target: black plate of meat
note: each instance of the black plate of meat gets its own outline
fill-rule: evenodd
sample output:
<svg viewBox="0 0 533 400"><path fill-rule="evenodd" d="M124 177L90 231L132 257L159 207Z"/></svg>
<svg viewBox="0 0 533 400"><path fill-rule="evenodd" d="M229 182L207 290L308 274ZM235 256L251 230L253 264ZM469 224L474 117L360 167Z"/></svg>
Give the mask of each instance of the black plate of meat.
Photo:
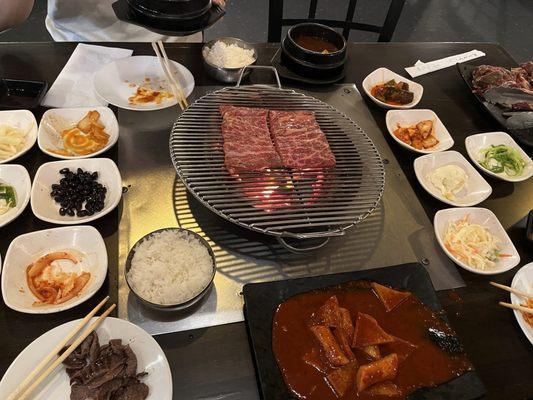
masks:
<svg viewBox="0 0 533 400"><path fill-rule="evenodd" d="M448 324L427 272L421 264L404 264L392 267L265 283L248 284L243 287L245 316L261 397L265 400L285 400L301 398L323 400L374 399L437 399L464 400L475 399L485 394L485 389L470 363L458 338ZM432 362L432 368L427 368L427 361Z"/></svg>
<svg viewBox="0 0 533 400"><path fill-rule="evenodd" d="M521 64L523 66L510 69L492 66L481 66L465 63L457 64L459 72L465 82L475 97L494 118L520 143L529 146L533 146L533 61Z"/></svg>

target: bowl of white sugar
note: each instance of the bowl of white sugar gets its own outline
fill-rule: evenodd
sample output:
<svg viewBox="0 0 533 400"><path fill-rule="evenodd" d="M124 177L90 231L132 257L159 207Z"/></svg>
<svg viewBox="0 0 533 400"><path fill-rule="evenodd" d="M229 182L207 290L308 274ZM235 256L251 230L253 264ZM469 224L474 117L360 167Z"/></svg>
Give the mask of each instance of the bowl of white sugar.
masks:
<svg viewBox="0 0 533 400"><path fill-rule="evenodd" d="M211 41L205 44L202 49L202 54L206 70L213 78L226 83L236 82L238 79L243 68L255 63L257 59L257 50L250 44L240 39L228 37L223 37ZM250 71L249 69L245 71L244 75L248 75Z"/></svg>

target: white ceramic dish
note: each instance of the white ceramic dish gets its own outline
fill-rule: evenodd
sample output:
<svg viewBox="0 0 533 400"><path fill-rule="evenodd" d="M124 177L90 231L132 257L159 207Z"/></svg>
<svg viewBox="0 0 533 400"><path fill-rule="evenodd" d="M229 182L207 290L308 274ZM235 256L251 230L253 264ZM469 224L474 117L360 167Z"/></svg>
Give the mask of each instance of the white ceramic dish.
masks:
<svg viewBox="0 0 533 400"><path fill-rule="evenodd" d="M0 181L13 186L16 192L17 205L6 213L0 216L0 227L5 226L19 216L25 209L30 201L31 185L30 177L26 168L20 165L10 164L0 165Z"/></svg>
<svg viewBox="0 0 533 400"><path fill-rule="evenodd" d="M176 98L165 99L159 104L154 103L140 104L130 104L128 98L135 93L137 86L142 84L148 78L153 88L157 89L161 87L167 92L172 93L160 64L158 58L154 56L136 56L122 59L121 59L106 65L94 75L94 86L96 93L106 101L114 105L125 109L143 111L163 109L177 104ZM182 88L186 96L190 95L194 87L194 78L191 72L184 66L174 61L170 60L175 78Z"/></svg>
<svg viewBox="0 0 533 400"><path fill-rule="evenodd" d="M83 159L56 161L43 164L37 171L32 187L31 196L31 208L36 217L47 222L66 225L80 224L95 220L105 215L114 209L120 201L122 194L122 182L120 173L117 166L111 159L103 158L93 158L89 159ZM103 210L91 216L84 217L70 216L60 216L59 211L60 206L50 195L51 185L58 183L62 176L59 171L64 168L69 168L74 171L78 168L82 168L85 171L93 172L98 171L99 175L98 181L106 187L107 191Z"/></svg>
<svg viewBox="0 0 533 400"><path fill-rule="evenodd" d="M533 261L520 268L514 277L511 286L514 288L527 293L533 293ZM514 313L519 325L532 345L533 343L533 328L525 320L521 312L514 309ZM512 304L520 305L526 300L521 297L511 293L510 295Z"/></svg>
<svg viewBox="0 0 533 400"><path fill-rule="evenodd" d="M45 153L53 157L61 159L74 159L94 157L106 151L110 148L117 142L119 133L119 128L117 120L111 109L107 107L85 107L81 108L68 108L50 109L44 113L39 125L38 134L38 147ZM88 112L93 110L99 112L100 116L100 121L105 127L105 132L110 136L107 145L98 151L87 155L69 156L60 155L49 150L50 149L64 149L60 134L63 130L73 128Z"/></svg>
<svg viewBox="0 0 533 400"><path fill-rule="evenodd" d="M386 113L386 125L389 133L394 140L402 146L412 151L423 154L428 154L447 150L454 145L454 141L450 134L440 119L432 110L426 109L416 109L412 110L391 110ZM432 148L420 150L413 147L397 138L394 134L394 130L396 130L398 125L405 127L417 124L424 120L434 120L434 135L437 139L440 142Z"/></svg>
<svg viewBox="0 0 533 400"><path fill-rule="evenodd" d="M101 345L106 343L111 339L122 339L123 343L129 344L136 355L138 361L137 372L147 371L148 375L140 379L149 387L149 394L146 400L172 400L172 378L170 368L164 353L158 343L147 333L139 327L127 321L116 318L108 317L99 327L97 331ZM11 364L0 382L0 398L5 399L35 367L81 320L74 320L59 326L43 334L27 346ZM31 396L31 400L57 400L68 399L71 391L68 377L64 367L58 367L55 372L45 379Z"/></svg>
<svg viewBox="0 0 533 400"><path fill-rule="evenodd" d="M418 157L414 162L414 169L416 177L423 188L430 194L437 199L452 206L465 207L476 205L488 198L492 192L492 188L463 155L456 151L446 151L426 155ZM450 200L443 196L439 189L434 186L428 178L428 174L435 169L451 164L461 168L466 172L468 179L466 186L461 189L455 196L456 200Z"/></svg>
<svg viewBox="0 0 533 400"><path fill-rule="evenodd" d="M526 180L533 176L533 162L525 152L514 140L511 136L504 132L487 132L489 133L484 133L472 135L466 138L465 143L467 152L470 158L480 170L489 175L505 181L514 182L518 182ZM483 167L480 163L480 150L484 149L492 145L498 145L503 144L515 149L527 163L522 174L515 177L509 176L505 173L495 173Z"/></svg>
<svg viewBox="0 0 533 400"><path fill-rule="evenodd" d="M24 130L29 129L24 147L19 152L12 156L4 159L0 159L0 164L7 163L19 157L31 149L35 143L37 138L37 123L33 114L27 110L9 110L5 111L0 111L0 125L9 125Z"/></svg>
<svg viewBox="0 0 533 400"><path fill-rule="evenodd" d="M33 232L19 236L12 241L6 253L1 279L2 296L7 306L16 311L33 314L45 314L63 311L74 307L92 297L101 287L106 277L108 266L107 252L104 241L101 235L93 226L73 226L56 228ZM59 260L54 263L65 271L80 272L88 272L92 275L89 281L78 296L62 304L33 306L34 302L39 300L31 293L26 281L26 269L30 264L43 255L57 251L70 251L76 254L81 253L85 254L77 264L64 260Z"/></svg>
<svg viewBox="0 0 533 400"><path fill-rule="evenodd" d="M363 89L365 92L375 104L387 109L407 109L415 107L421 100L423 93L423 86L400 75L386 68L381 67L372 72L363 80L362 85ZM371 89L376 85L384 83L391 80L395 78L396 82L402 81L409 84L409 89L413 94L413 102L403 105L393 105L380 101L371 94Z"/></svg>
<svg viewBox="0 0 533 400"><path fill-rule="evenodd" d="M441 248L452 261L463 268L467 270L478 274L489 275L501 273L509 270L515 267L520 261L519 255L515 247L499 221L493 212L485 208L465 207L463 208L452 208L440 210L434 215L434 228L437 240ZM497 260L495 268L488 270L479 270L471 267L465 263L459 260L447 250L444 244L443 237L449 223L463 218L465 215L469 215L469 219L470 223L478 224L487 228L489 232L500 239L499 246L502 252L509 255L509 257L502 257Z"/></svg>

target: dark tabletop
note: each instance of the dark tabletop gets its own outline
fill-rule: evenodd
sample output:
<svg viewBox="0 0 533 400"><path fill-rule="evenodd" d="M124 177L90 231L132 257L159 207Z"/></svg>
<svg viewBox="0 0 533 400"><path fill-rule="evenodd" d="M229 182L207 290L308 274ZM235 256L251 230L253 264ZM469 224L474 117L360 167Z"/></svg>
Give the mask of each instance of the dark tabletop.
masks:
<svg viewBox="0 0 533 400"><path fill-rule="evenodd" d="M488 285L490 279L509 285L517 269L505 273L488 277L459 270L467 286L453 291L442 291L437 294L488 391L487 399L524 399L533 397L533 352L530 343L522 333L512 313L498 306L498 301L510 301L507 294ZM244 322L155 337L167 355L172 369L175 399L258 399L253 366ZM419 60L428 61L476 48L486 53L486 57L474 62L506 66L516 65L508 53L497 44L477 43L359 43L350 45L345 82L355 82L360 90L362 79L375 68L385 66L407 77L403 68ZM32 316L14 312L0 302L0 374L4 373L11 362L24 347L49 328L84 315L106 291L116 300L118 251L117 228L121 208L93 224L104 236L109 255L109 275L100 295L69 311L47 316ZM466 156L464 138L471 134L502 129L478 104L461 79L456 69L452 67L414 79L424 86L424 95L418 107L432 109L437 113L455 140L454 149ZM2 43L0 47L0 77L48 81L51 85L77 44L73 43ZM532 181L515 184L495 180L484 176L494 189L491 198L479 205L493 210L510 235L521 256L521 266L533 260L533 245L525 240L525 218L533 205L533 188ZM416 155L400 147L386 134L385 111L366 99L367 104L431 220L436 211L446 207L428 194L417 184L412 165ZM200 44L168 44L168 55L192 70L197 85L215 85L220 84L205 75L200 58ZM0 229L0 251L3 257L11 240L23 233L51 227L33 217L30 207L13 223ZM27 166L32 177L40 164L51 160L36 147L15 162ZM268 64L277 47L271 44L260 44L258 65ZM134 55L153 54L149 44L122 44L111 44L134 49ZM271 76L252 74L252 82L271 82ZM106 155L116 160L116 147ZM39 109L35 111L38 122L44 109Z"/></svg>

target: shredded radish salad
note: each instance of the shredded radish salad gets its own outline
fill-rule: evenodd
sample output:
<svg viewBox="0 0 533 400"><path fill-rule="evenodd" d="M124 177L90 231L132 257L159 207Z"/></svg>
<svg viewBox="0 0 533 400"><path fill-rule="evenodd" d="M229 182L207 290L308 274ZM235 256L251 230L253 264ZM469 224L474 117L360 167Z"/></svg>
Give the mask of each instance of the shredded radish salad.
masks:
<svg viewBox="0 0 533 400"><path fill-rule="evenodd" d="M469 222L469 215L465 215L464 217L458 220L450 222L444 236L444 243L448 251L461 261L465 263L470 267L482 270L487 270L493 268L499 257L508 257L508 254L503 254L498 246L500 239L490 233L486 227Z"/></svg>

